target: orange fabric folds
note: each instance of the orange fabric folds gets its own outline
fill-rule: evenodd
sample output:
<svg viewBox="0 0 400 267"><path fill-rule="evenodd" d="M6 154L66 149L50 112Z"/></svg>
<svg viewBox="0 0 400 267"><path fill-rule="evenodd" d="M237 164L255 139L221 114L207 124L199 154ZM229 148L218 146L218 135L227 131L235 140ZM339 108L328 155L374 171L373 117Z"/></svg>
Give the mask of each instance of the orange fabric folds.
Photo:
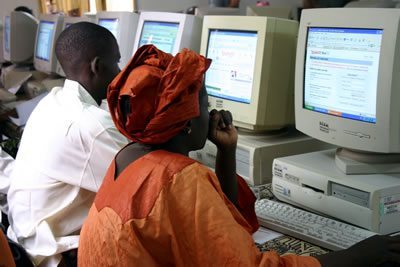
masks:
<svg viewBox="0 0 400 267"><path fill-rule="evenodd" d="M184 49L174 57L157 49L152 45L145 45L138 49L128 65L109 85L107 98L112 117L119 131L132 141L148 144L159 144L164 143L179 133L190 119L199 116L199 103L198 98L203 80L203 75L210 65L211 61L190 50Z"/></svg>
<svg viewBox="0 0 400 267"><path fill-rule="evenodd" d="M256 246L250 233L254 226L250 224L248 218L233 205L225 195L215 174L206 167L185 156L161 150L156 150L132 162L115 180L115 162L111 165L81 231L78 255L78 266L87 267L123 266L158 267L170 266L183 267L212 266L239 267L243 266L280 267L321 267L317 259L312 257L289 255L280 257L275 251L261 253ZM251 194L250 188L239 178L239 193ZM245 198L241 210L250 210L254 203L254 196L245 203Z"/></svg>

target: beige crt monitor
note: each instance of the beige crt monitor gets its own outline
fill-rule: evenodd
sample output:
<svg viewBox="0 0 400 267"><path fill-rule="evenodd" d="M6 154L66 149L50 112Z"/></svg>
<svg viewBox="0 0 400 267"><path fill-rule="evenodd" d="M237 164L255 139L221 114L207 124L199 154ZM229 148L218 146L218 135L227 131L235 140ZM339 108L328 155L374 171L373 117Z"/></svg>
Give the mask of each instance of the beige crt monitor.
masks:
<svg viewBox="0 0 400 267"><path fill-rule="evenodd" d="M78 22L93 22L93 19L90 18L86 16L84 17L65 17L64 20L62 27L62 30L64 30L70 26L71 25ZM65 74L58 60L57 61L56 73L61 76L65 77Z"/></svg>
<svg viewBox="0 0 400 267"><path fill-rule="evenodd" d="M32 63L33 57L34 52L35 40L38 24L38 20L30 14L25 12L14 11L5 16L3 21L4 29L2 39L3 37L3 45L2 50L4 55L4 59L13 63L19 64L20 63Z"/></svg>
<svg viewBox="0 0 400 267"><path fill-rule="evenodd" d="M345 148L340 150L336 157L337 166L347 173L373 173L400 172L400 104L400 10L379 8L339 9L322 9L304 10L301 19L297 49L295 89L296 128L306 134L320 140Z"/></svg>
<svg viewBox="0 0 400 267"><path fill-rule="evenodd" d="M119 12L115 11L104 11L96 13L96 24L104 27L111 31L116 39L119 46L121 57L119 65L121 69L125 67L131 58L132 54L133 45L135 38L139 16L138 14L132 12L122 11Z"/></svg>
<svg viewBox="0 0 400 267"><path fill-rule="evenodd" d="M40 20L39 25L36 36L35 48L34 55L34 66L36 70L46 73L55 73L57 65L57 61L55 53L55 44L58 37L62 30L62 25L64 20L64 16L60 15L40 15Z"/></svg>
<svg viewBox="0 0 400 267"><path fill-rule="evenodd" d="M202 22L201 18L193 15L177 13L159 12L142 12L139 19L137 31L132 53L133 55L140 46L147 44L153 44L159 49L163 51L174 55L184 48L188 48L197 52L199 52Z"/></svg>
<svg viewBox="0 0 400 267"><path fill-rule="evenodd" d="M264 131L280 129L294 123L293 94L294 96L293 85L295 50L298 27L298 22L276 18L268 17L234 16L204 16L200 53L213 60L213 61L205 76L205 85L209 95L209 104L211 109L225 109L231 111L236 126L251 131Z"/></svg>

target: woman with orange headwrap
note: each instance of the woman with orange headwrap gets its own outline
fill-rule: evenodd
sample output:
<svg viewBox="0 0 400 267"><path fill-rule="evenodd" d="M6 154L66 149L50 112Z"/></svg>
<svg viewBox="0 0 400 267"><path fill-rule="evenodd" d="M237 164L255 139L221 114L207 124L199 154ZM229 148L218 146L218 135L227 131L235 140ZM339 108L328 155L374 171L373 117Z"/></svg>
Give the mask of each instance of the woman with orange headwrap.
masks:
<svg viewBox="0 0 400 267"><path fill-rule="evenodd" d="M254 244L251 234L259 227L254 211L255 197L242 179L235 174L235 155L237 136L230 112L213 110L209 115L207 108L207 95L202 83L204 74L210 64L209 60L186 49L174 57L158 50L153 46L143 46L137 52L129 64L115 79L109 87L108 102L116 127L133 142L121 150L110 167L82 229L78 254L78 265L83 266L275 266L321 266L316 258L291 255L281 257L275 252L260 253ZM203 148L207 136L218 148L216 163L216 175L207 168L187 157L189 151ZM340 259L348 261L346 257L328 257L321 257L321 263L335 262L340 266ZM361 252L354 249L341 255L354 257L351 252Z"/></svg>

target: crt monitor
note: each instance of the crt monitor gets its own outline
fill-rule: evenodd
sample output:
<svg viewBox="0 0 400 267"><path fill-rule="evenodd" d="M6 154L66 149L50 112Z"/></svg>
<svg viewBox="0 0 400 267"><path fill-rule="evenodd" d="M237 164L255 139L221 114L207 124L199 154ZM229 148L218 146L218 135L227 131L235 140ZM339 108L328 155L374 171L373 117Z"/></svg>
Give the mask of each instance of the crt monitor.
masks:
<svg viewBox="0 0 400 267"><path fill-rule="evenodd" d="M188 48L197 52L199 52L201 28L202 19L193 15L176 13L158 12L142 12L140 15L136 37L133 49L133 55L140 46L147 44L153 44L159 49L163 51L174 55L179 52L182 48Z"/></svg>
<svg viewBox="0 0 400 267"><path fill-rule="evenodd" d="M35 41L37 28L38 24L38 20L30 14L25 12L20 12L14 11L4 17L3 26L4 24L3 35L3 49L4 59L13 63L19 64L26 63L32 63L33 58Z"/></svg>
<svg viewBox="0 0 400 267"><path fill-rule="evenodd" d="M363 170L356 170L361 173L399 172L400 134L400 106L398 102L400 98L400 30L400 12L395 9L331 9L323 9L303 10L298 39L295 81L295 109L297 129L317 139L345 148L337 150L336 163L345 173L352 173L351 169L364 162ZM367 153L353 152L355 151L364 151Z"/></svg>
<svg viewBox="0 0 400 267"><path fill-rule="evenodd" d="M205 75L205 84L209 97L209 104L210 108L229 110L233 115L235 126L254 132L261 132L281 129L294 124L294 110L293 103L294 91L293 86L295 53L298 22L270 17L236 16L204 16L201 46L201 53L208 58L212 59L212 63Z"/></svg>
<svg viewBox="0 0 400 267"><path fill-rule="evenodd" d="M55 73L56 71L57 61L55 53L55 44L58 37L61 32L64 18L62 15L41 15L38 29L36 39L35 51L34 60L34 66L36 70L47 73Z"/></svg>
<svg viewBox="0 0 400 267"><path fill-rule="evenodd" d="M121 12L107 11L103 11L96 14L96 22L97 24L106 28L113 34L116 39L119 46L121 56L120 65L119 63L120 68L125 67L129 61L132 55L133 44L135 39L135 33L136 33L139 16L138 14L131 12Z"/></svg>
<svg viewBox="0 0 400 267"><path fill-rule="evenodd" d="M92 22L94 21L90 18L85 16L86 17L65 17L63 23L62 27L62 31L66 29L71 25L78 22ZM58 60L57 61L56 73L61 76L65 77L65 74Z"/></svg>

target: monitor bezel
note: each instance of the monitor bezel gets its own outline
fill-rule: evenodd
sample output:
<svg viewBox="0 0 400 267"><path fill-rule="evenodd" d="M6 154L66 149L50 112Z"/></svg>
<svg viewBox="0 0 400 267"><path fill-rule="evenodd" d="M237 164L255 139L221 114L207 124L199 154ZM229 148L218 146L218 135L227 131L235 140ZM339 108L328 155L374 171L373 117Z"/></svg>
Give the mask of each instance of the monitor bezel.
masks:
<svg viewBox="0 0 400 267"><path fill-rule="evenodd" d="M178 23L179 25L177 33L173 50L171 54L174 55L178 53L183 47L187 46L188 43L183 41L189 38L189 34L193 31L196 23L195 20L201 20L201 19L192 15L186 14L175 13L165 12L141 12L138 23L137 31L132 53L133 56L139 47L139 44L143 29L144 23L147 21L157 22ZM194 51L198 52L199 48L198 44L197 47L189 47ZM192 42L197 42L194 39Z"/></svg>
<svg viewBox="0 0 400 267"><path fill-rule="evenodd" d="M35 46L34 57L39 60L49 62L51 61L52 53L51 51L53 47L54 49L54 44L52 44L51 47L48 48L48 59L41 57L37 56L38 52L39 45L37 45ZM45 23L51 23L53 27L52 31L52 37L51 39L53 40L52 43L54 42L54 37L56 30L56 22L54 21L44 20L40 20L38 28L39 28L38 31L37 38L39 38L40 34L40 29L42 24Z"/></svg>
<svg viewBox="0 0 400 267"><path fill-rule="evenodd" d="M177 26L177 31L175 36L174 43L172 49L172 51L163 51L169 53L173 53L176 49L176 39L178 35L180 25L181 24L177 22L173 22L167 21L169 22L163 21L156 21L150 20L146 20L144 21L143 22L143 26L140 33L138 45L139 46L142 39L143 33L144 35L144 30L147 23L160 23L169 24L175 26ZM139 32L138 33L139 35Z"/></svg>
<svg viewBox="0 0 400 267"><path fill-rule="evenodd" d="M262 83L261 76L256 74L265 74L263 82L269 81L269 73L262 70L270 67L270 61L264 58L264 54L272 53L272 42L266 42L267 35L269 34L268 29L270 25L268 22L269 18L265 17L243 16L232 16L227 19L222 16L205 16L203 22L203 28L201 38L200 52L203 56L207 55L209 31L215 29L257 32L258 37L255 55L257 59L254 66L253 75L253 82L250 103L242 103L208 95L210 109L226 109L232 112L235 126L242 128L252 130L264 120L266 115L266 94L265 90L258 90L263 86L267 85Z"/></svg>
<svg viewBox="0 0 400 267"><path fill-rule="evenodd" d="M210 108L223 109L231 110L234 116L235 125L243 129L249 130L253 132L262 132L273 130L281 129L290 125L294 125L294 106L286 103L293 103L293 75L285 79L279 79L279 73L283 72L292 74L294 70L295 46L295 38L297 34L298 22L269 17L229 16L205 16L203 20L203 26L201 35L200 54L205 55L208 42L208 29L221 29L245 31L253 31L257 32L258 38L256 52L257 59L254 68L253 83L250 104L244 103L240 103L209 96L209 102ZM283 90L278 90L268 91L268 87L278 87ZM137 36L136 45L138 42L139 33ZM142 28L139 23L138 31ZM258 90L263 87L267 90ZM278 110L283 112L276 114ZM273 50L277 53L272 54ZM271 97L267 98L268 93ZM284 64L280 62L289 63ZM268 42L265 41L269 38Z"/></svg>
<svg viewBox="0 0 400 267"><path fill-rule="evenodd" d="M350 149L382 153L400 153L400 121L398 117L399 109L394 101L400 97L400 93L392 90L392 86L400 81L396 74L400 63L394 60L399 54L399 41L392 39L399 35L399 23L400 13L393 10L373 9L343 9L332 8L326 9L304 10L299 30L296 61L295 82L295 106L296 128L306 134L322 141ZM376 114L376 123L372 124L368 122L358 121L319 113L303 108L304 100L304 83L307 36L309 27L379 29L383 30L378 76ZM376 18L371 21L371 17Z"/></svg>
<svg viewBox="0 0 400 267"><path fill-rule="evenodd" d="M240 35L244 33L248 34L252 34L256 36L256 37L258 41L258 32L256 31L242 30L220 29L213 29L209 28L208 31L208 38L207 47L205 53L205 57L210 58L209 51L210 41L212 33L213 32L223 32L223 34L225 34L229 32L231 33L235 33L238 35ZM250 90L251 90L249 99L242 98L242 99L226 96L228 95L221 95L219 96L208 91L208 96L209 96L221 99L228 101L237 102L243 104L251 104L253 91L253 86L251 86ZM207 85L207 78L209 71L210 73L210 68L205 74L204 80L205 86L207 90L209 89ZM256 63L257 60L255 59L253 70L253 82L254 80L255 71L254 71ZM257 58L257 47L256 45L255 54L255 58Z"/></svg>
<svg viewBox="0 0 400 267"><path fill-rule="evenodd" d="M3 55L5 60L9 61L15 64L31 64L33 59L35 41L38 21L35 17L28 13L19 11L12 11L11 13L6 15L3 19L4 26L3 30L2 41L3 46L2 49ZM5 29L7 19L9 24L8 39L8 49L6 49L7 44L5 41L7 32Z"/></svg>
<svg viewBox="0 0 400 267"><path fill-rule="evenodd" d="M39 23L37 29L34 51L34 65L36 70L47 73L52 73L56 72L57 60L55 53L55 43L62 29L61 28L63 24L64 16L60 15L46 15L42 14L39 19ZM38 44L38 40L40 28L40 24L42 21L53 22L55 23L54 27L54 31L52 39L52 46L49 61L44 60L36 57L36 53Z"/></svg>

